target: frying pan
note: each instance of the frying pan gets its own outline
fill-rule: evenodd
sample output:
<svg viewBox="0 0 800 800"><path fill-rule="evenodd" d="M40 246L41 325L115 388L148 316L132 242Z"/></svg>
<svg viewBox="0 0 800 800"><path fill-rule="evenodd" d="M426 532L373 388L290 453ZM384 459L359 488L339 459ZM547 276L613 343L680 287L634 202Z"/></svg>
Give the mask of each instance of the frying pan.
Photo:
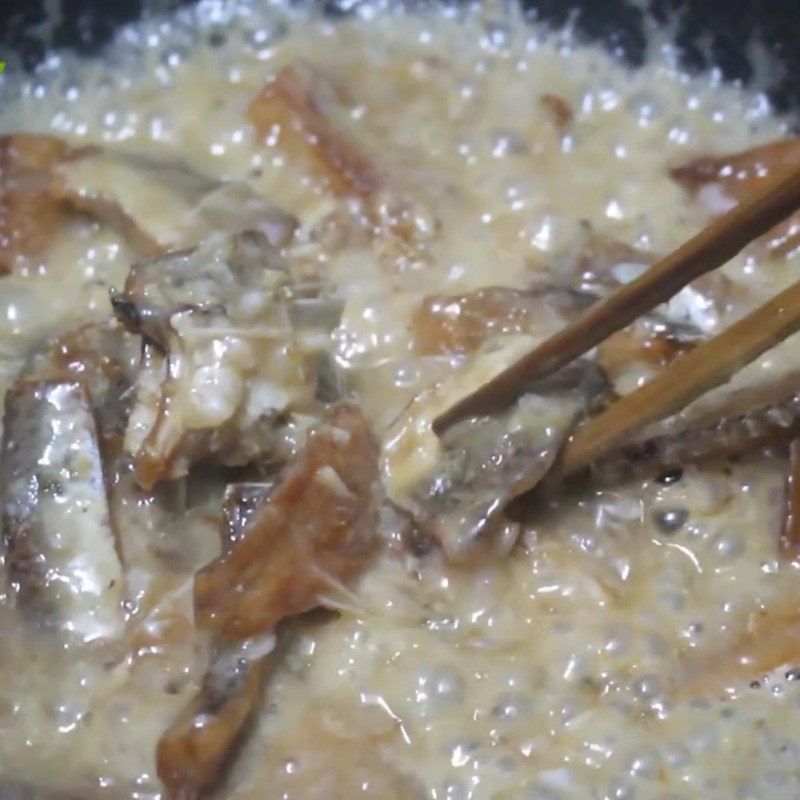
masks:
<svg viewBox="0 0 800 800"><path fill-rule="evenodd" d="M726 79L748 82L754 78L759 60L768 67L771 100L779 110L800 110L800 7L796 0L658 0L520 0L531 17L558 28L571 21L580 35L601 43L634 65L645 57L646 43L644 5L657 22L671 26L684 66L691 70L718 67ZM167 11L187 4L187 0L0 0L0 60L17 60L30 70L42 59L45 49L42 33L47 32L46 42L53 47L89 52L98 50L120 27L144 14ZM360 0L317 0L332 17L355 12ZM771 56L767 60L751 58L755 48ZM428 4L438 0L406 0L406 4Z"/></svg>

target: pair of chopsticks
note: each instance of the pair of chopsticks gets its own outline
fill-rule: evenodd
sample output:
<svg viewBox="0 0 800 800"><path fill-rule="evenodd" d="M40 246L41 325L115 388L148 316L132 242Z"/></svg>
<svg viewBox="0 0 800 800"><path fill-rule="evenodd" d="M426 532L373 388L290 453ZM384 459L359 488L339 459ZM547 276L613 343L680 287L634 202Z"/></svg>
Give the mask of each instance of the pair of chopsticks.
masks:
<svg viewBox="0 0 800 800"><path fill-rule="evenodd" d="M460 420L511 403L532 380L541 379L563 367L639 317L670 298L694 280L726 263L754 240L800 208L800 165L778 179L770 181L760 193L733 208L633 281L592 306L568 326L527 353L492 380L458 402L433 422L438 433ZM680 356L647 383L619 399L580 426L563 450L558 471L564 475L577 472L621 443L635 431L679 411L701 395L729 380L738 370L800 329L800 280L714 338Z"/></svg>

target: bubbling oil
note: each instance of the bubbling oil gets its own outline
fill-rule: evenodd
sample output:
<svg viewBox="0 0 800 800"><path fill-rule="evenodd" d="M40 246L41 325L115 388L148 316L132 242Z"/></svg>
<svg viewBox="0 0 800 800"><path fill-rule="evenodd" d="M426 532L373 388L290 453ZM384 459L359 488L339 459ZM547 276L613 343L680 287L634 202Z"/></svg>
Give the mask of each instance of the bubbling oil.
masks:
<svg viewBox="0 0 800 800"><path fill-rule="evenodd" d="M336 598L337 618L301 622L221 795L232 798L429 798L433 800L527 800L799 797L800 694L791 671L751 676L730 649L744 628L794 592L797 565L777 559L776 540L785 463L775 455L754 455L730 465L588 490L551 500L526 526L522 543L508 559L490 558L474 569L453 568L433 553L416 560L389 549L351 595ZM492 5L407 11L388 3L359 4L355 16L331 21L308 4L242 2L209 2L125 27L97 60L53 52L32 76L3 75L0 133L31 130L177 160L217 178L243 180L306 223L319 217L329 201L319 184L298 172L279 148L256 139L244 111L278 68L301 60L316 65L347 89L349 123L368 134L388 162L399 163L421 195L413 226L430 232L427 261L386 267L362 244L309 256L346 301L342 323L331 335L329 348L378 432L420 391L460 362L457 356L420 357L413 350L409 328L412 313L427 294L460 294L489 284L522 288L560 262L584 227L639 248L664 253L695 232L703 220L667 174L668 167L697 153L733 151L786 135L791 120L774 116L763 93L726 85L717 74L690 76L680 71L665 38L653 40L648 61L635 71L567 31L550 33ZM118 508L131 596L127 603L134 640L86 650L30 632L6 603L0 603L0 797L4 782L101 798L160 797L154 762L155 743L169 721L199 686L208 644L191 626L192 573L215 555L216 532L196 507L169 518L152 497L136 496ZM8 388L42 338L109 314L108 288L121 286L133 254L122 238L90 221L77 220L41 262L0 280L0 389ZM724 268L757 299L787 284L798 259L758 268L743 255ZM560 131L539 99L555 94L570 107L574 123ZM797 342L791 340L782 355L800 362ZM752 368L769 373L775 362L766 356ZM731 666L722 694L714 674Z"/></svg>

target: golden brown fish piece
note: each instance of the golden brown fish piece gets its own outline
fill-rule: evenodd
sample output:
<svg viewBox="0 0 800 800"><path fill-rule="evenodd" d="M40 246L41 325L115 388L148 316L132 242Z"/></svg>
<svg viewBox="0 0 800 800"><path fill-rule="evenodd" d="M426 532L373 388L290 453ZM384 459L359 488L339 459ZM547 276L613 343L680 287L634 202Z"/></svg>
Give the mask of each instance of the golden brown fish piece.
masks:
<svg viewBox="0 0 800 800"><path fill-rule="evenodd" d="M224 183L202 174L173 159L151 157L92 145L75 148L53 135L18 133L0 137L0 272L9 272L20 257L40 256L53 243L66 222L76 214L84 214L118 231L139 256L157 256L172 248L194 244L212 230L232 232L251 229L264 231L277 246L287 243L294 231L297 220L253 192L246 183Z"/></svg>
<svg viewBox="0 0 800 800"><path fill-rule="evenodd" d="M310 431L305 446L286 468L278 484L251 519L241 540L222 556L197 573L195 580L195 611L198 624L237 641L273 630L280 620L310 610L319 604L321 595L334 584L354 577L365 567L374 551L376 514L373 492L378 476L378 450L360 409L344 402L327 410L321 424Z"/></svg>
<svg viewBox="0 0 800 800"><path fill-rule="evenodd" d="M546 336L548 332L574 316L597 299L592 293L551 286L526 290L492 286L462 295L429 295L424 298L411 317L412 346L418 355L467 355L475 352L495 336L522 334ZM596 361L609 378L614 380L635 361L655 367L661 367L692 346L701 333L686 326L670 324L666 318L654 317L612 336L598 347Z"/></svg>
<svg viewBox="0 0 800 800"><path fill-rule="evenodd" d="M437 433L432 422L477 386L491 382L518 353L530 348L536 337L528 332L507 332L487 341L443 380L418 394L387 429L382 442L381 469L387 497L411 516L423 534L436 539L450 558L460 560L473 555L479 542L503 543L513 538L503 512L514 497L533 488L550 470L578 419L608 395L609 386L601 370L589 360L579 360L550 378L525 385L520 398L511 405L492 408ZM507 290L506 296L514 299L516 290Z"/></svg>
<svg viewBox="0 0 800 800"><path fill-rule="evenodd" d="M248 117L261 139L274 139L289 157L303 165L337 197L356 197L367 198L377 190L381 182L377 167L346 131L340 110L341 99L331 82L307 64L298 63L282 68L251 103L248 109Z"/></svg>
<svg viewBox="0 0 800 800"><path fill-rule="evenodd" d="M199 692L181 712L160 738L157 749L157 771L173 799L190 800L220 779L226 763L233 753L260 699L267 674L277 660L274 650L263 656L256 652L252 642L234 645L222 641L214 650ZM270 484L230 484L225 493L221 531L222 551L225 555L241 538L248 521L265 499L271 488Z"/></svg>
<svg viewBox="0 0 800 800"><path fill-rule="evenodd" d="M489 339L494 336L527 332L543 317L555 322L556 318L549 310L546 298L541 292L521 290L508 287L490 286L462 295L429 295L425 296L411 318L412 339L415 352L422 356L435 355L466 354L474 352Z"/></svg>
<svg viewBox="0 0 800 800"><path fill-rule="evenodd" d="M216 649L199 691L159 739L156 756L158 773L173 800L192 800L221 780L226 763L233 753L262 695L265 679L277 660L273 652L265 656L248 653L247 647L223 644Z"/></svg>
<svg viewBox="0 0 800 800"><path fill-rule="evenodd" d="M196 577L196 598L209 590L224 592L211 600L228 612L226 618L211 617L212 626L222 622L232 628L240 611L230 606L261 600L264 606L251 605L247 635L272 631L283 618L310 610L319 603L319 594L334 581L348 579L368 561L370 546L373 505L370 491L377 474L377 451L360 413L354 406L342 405L330 412L324 426L311 432L306 447L273 492L267 484L232 484L226 492L222 530L223 554ZM220 637L200 691L160 738L157 751L158 772L173 799L188 800L195 798L219 781L260 699L266 677L279 659L274 649L262 656L263 645L252 639L234 644ZM203 576L212 570L222 571L232 562L238 587L230 593L219 585L203 585ZM237 639L244 626L222 631ZM197 619L208 620L198 608ZM253 598L241 597L247 591Z"/></svg>
<svg viewBox="0 0 800 800"><path fill-rule="evenodd" d="M54 194L74 210L82 212L120 232L140 256L151 257L182 247L194 245L213 231L237 233L243 230L259 230L266 234L274 245L281 246L291 238L297 224L294 218L255 193L246 183L223 182L195 170L173 158L163 158L93 147L79 156L54 167Z"/></svg>
<svg viewBox="0 0 800 800"><path fill-rule="evenodd" d="M670 176L689 192L696 197L714 214L721 214L759 190L766 180L775 178L800 162L800 136L775 141L733 154L697 158L670 170ZM761 249L771 255L786 256L800 246L800 212L774 228L759 241Z"/></svg>
<svg viewBox="0 0 800 800"><path fill-rule="evenodd" d="M366 234L372 237L379 262L391 264L399 261L420 260L425 257L417 246L418 232L414 210L428 187L406 185L409 169L394 167L391 178L377 157L378 147L364 132L355 132L347 111L346 97L330 78L305 62L298 62L282 68L250 104L247 114L258 138L277 145L293 163L316 179L335 198L360 200L357 214L349 208L344 216L348 237ZM339 216L335 209L331 216Z"/></svg>
<svg viewBox="0 0 800 800"><path fill-rule="evenodd" d="M21 257L36 257L44 252L57 236L67 213L64 205L54 194L53 170L59 164L90 152L92 148L74 148L55 136L30 133L15 133L0 137L0 273L10 272Z"/></svg>
<svg viewBox="0 0 800 800"><path fill-rule="evenodd" d="M634 362L644 363L654 368L664 367L677 357L694 346L694 342L666 333L656 332L648 325L635 325L630 328L618 331L599 345L597 349L597 362L611 381L615 381Z"/></svg>
<svg viewBox="0 0 800 800"><path fill-rule="evenodd" d="M459 378L469 380L477 362L458 374L450 385L446 382L416 397L393 425L383 443L382 474L389 498L411 516L422 532L439 542L449 558L460 561L475 555L479 543L497 539L500 544L515 537L504 514L513 499L535 487L549 471L578 420L607 391L607 383L594 363L578 361L551 377L531 385L513 406L461 421L437 436L424 422L449 391L459 390ZM481 352L486 361L497 363L502 349Z"/></svg>

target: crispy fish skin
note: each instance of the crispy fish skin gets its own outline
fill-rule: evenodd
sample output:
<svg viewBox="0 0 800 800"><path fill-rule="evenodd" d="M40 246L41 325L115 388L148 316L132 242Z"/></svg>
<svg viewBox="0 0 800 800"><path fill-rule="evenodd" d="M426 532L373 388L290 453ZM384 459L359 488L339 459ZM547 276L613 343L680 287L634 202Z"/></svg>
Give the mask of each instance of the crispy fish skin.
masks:
<svg viewBox="0 0 800 800"><path fill-rule="evenodd" d="M306 612L319 604L319 596L335 581L345 581L355 576L368 562L373 551L376 514L373 492L378 476L378 449L361 411L352 404L342 403L328 410L321 425L311 430L305 446L287 468L275 489L251 519L241 540L222 556L197 573L195 580L195 613L198 624L236 641L270 631L284 618Z"/></svg>
<svg viewBox="0 0 800 800"><path fill-rule="evenodd" d="M158 773L174 800L193 800L217 784L259 702L267 676L278 660L275 652L251 655L255 635L272 633L282 620L317 607L320 595L333 581L348 580L370 561L376 514L373 491L378 475L378 452L365 420L355 405L341 404L329 410L323 424L310 432L305 446L274 488L267 484L234 484L228 488L223 506L222 555L195 576L195 615L198 623L219 633L217 646L199 692L160 738L157 750Z"/></svg>
<svg viewBox="0 0 800 800"><path fill-rule="evenodd" d="M576 287L545 281L526 289L491 285L463 295L430 295L423 298L411 319L412 345L419 356L470 356L464 367L432 389L419 395L390 427L383 442L382 467L388 495L393 502L411 514L421 529L440 542L450 558L459 559L470 554L478 540L503 522L505 507L516 497L530 490L546 476L578 418L612 396L610 389L623 385L630 373L660 368L693 347L705 330L676 309L654 312L599 345L592 365L583 363L585 381L571 386L563 380L557 392L547 385L526 387L527 399L511 409L499 409L436 434L432 423L444 409L452 406L469 385L491 384L504 361L513 361L513 353L544 339L552 327L574 317L626 279L626 273L644 270L651 257L616 241L590 235L570 257L570 271Z"/></svg>
<svg viewBox="0 0 800 800"><path fill-rule="evenodd" d="M123 622L121 606L123 576L110 523L106 491L96 428L87 395L81 383L21 381L6 396L2 453L2 506L7 568L16 603L22 615L37 624L70 632L85 640L114 636L120 632Z"/></svg>

